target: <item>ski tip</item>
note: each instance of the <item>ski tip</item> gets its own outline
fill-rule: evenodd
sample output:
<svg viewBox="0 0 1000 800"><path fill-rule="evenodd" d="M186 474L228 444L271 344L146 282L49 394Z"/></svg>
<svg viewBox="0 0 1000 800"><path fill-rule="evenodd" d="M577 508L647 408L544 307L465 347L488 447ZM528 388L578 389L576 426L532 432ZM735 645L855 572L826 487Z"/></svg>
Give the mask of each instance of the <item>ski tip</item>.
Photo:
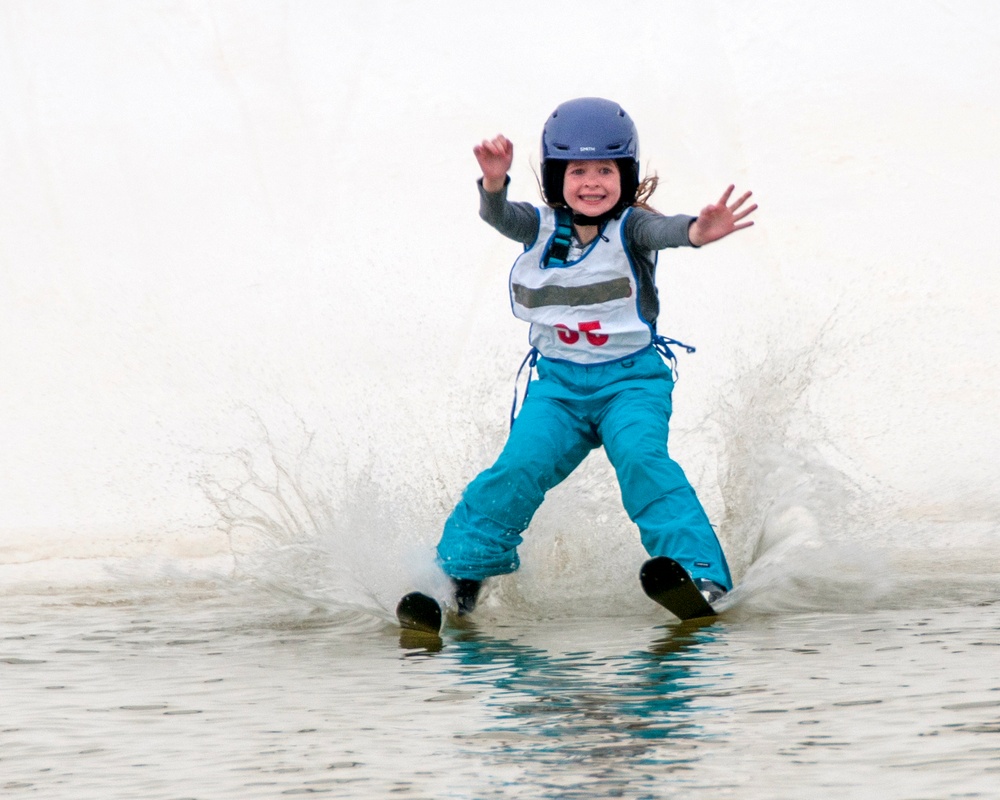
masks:
<svg viewBox="0 0 1000 800"><path fill-rule="evenodd" d="M441 608L435 599L419 592L411 592L403 597L399 602L396 609L397 619L402 629L438 635L441 629L443 616Z"/></svg>
<svg viewBox="0 0 1000 800"><path fill-rule="evenodd" d="M644 590L649 597L683 621L712 618L718 615L715 609L711 606L687 572L679 563L670 558L661 556L653 558L645 562L640 571L640 581Z"/></svg>
<svg viewBox="0 0 1000 800"><path fill-rule="evenodd" d="M690 578L684 568L677 562L667 556L659 556L647 560L642 566L640 573L640 581L647 594L654 594L665 589L689 582Z"/></svg>

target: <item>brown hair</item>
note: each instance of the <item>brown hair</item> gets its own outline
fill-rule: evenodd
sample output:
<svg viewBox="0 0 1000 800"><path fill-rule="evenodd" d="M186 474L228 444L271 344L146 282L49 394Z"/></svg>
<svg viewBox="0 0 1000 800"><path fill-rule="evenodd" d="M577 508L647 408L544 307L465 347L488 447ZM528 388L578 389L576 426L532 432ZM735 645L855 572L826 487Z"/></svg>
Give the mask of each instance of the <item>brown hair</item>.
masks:
<svg viewBox="0 0 1000 800"><path fill-rule="evenodd" d="M655 191L658 185L658 177L655 173L652 175L648 175L644 178L640 182L636 192L636 198L633 206L658 214L660 213L656 209L649 205L649 199Z"/></svg>

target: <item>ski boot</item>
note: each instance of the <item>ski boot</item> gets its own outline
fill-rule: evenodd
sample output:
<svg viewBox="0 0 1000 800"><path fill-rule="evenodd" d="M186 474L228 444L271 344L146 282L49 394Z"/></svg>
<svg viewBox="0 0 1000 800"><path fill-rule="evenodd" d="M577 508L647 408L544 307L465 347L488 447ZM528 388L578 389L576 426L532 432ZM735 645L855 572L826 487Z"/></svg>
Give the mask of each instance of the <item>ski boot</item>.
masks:
<svg viewBox="0 0 1000 800"><path fill-rule="evenodd" d="M455 588L455 598L458 616L463 616L472 612L475 608L477 602L480 589L482 585L482 581L470 579L461 579L451 578Z"/></svg>
<svg viewBox="0 0 1000 800"><path fill-rule="evenodd" d="M712 580L704 578L697 578L692 581L699 591L710 605L714 606L715 602L728 592L726 589Z"/></svg>

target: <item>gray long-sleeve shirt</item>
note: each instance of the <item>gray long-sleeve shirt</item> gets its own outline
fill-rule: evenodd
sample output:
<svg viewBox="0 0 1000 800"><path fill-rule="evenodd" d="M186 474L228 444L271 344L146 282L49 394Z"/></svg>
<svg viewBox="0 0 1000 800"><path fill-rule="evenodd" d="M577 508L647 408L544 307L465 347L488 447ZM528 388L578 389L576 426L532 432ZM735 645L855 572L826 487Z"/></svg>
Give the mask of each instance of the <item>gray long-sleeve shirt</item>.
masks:
<svg viewBox="0 0 1000 800"><path fill-rule="evenodd" d="M654 326L659 313L659 302L655 282L656 252L662 249L691 245L687 231L695 217L684 215L666 216L640 208L634 208L626 220L621 234L636 267L640 311L645 319ZM512 202L507 199L507 186L495 193L486 192L479 180L481 218L505 236L528 247L535 243L539 229L538 212L532 204L525 202Z"/></svg>

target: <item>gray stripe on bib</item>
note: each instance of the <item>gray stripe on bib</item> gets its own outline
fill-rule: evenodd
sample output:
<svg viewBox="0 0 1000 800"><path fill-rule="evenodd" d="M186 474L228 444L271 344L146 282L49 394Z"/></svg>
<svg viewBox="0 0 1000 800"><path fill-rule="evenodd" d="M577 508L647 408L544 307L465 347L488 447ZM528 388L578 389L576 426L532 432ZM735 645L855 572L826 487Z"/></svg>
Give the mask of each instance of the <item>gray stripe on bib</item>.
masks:
<svg viewBox="0 0 1000 800"><path fill-rule="evenodd" d="M515 302L526 308L534 308L559 305L568 306L579 306L597 304L630 297L632 293L630 280L624 277L579 287L547 286L535 289L514 283L512 288Z"/></svg>

